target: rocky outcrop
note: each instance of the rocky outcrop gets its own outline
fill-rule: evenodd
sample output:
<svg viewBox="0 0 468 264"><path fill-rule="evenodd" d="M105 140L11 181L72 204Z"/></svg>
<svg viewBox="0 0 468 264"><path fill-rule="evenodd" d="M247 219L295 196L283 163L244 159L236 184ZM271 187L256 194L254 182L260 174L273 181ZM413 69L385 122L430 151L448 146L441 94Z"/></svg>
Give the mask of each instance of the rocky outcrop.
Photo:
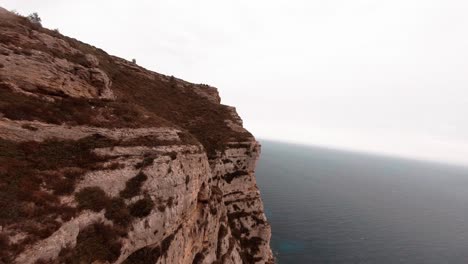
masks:
<svg viewBox="0 0 468 264"><path fill-rule="evenodd" d="M233 107L221 105L217 89L206 85L195 84L149 71L123 59L111 56L101 50L33 24L24 18L0 9L0 205L0 263L253 263L274 263L269 243L271 234L255 179L255 166L260 153L260 146L253 136L242 127L242 121Z"/></svg>

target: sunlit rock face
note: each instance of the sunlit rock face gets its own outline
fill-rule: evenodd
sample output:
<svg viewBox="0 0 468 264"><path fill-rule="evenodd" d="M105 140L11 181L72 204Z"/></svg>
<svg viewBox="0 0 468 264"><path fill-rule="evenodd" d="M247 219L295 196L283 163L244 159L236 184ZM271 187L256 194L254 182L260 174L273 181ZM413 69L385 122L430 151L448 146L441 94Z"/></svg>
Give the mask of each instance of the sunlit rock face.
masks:
<svg viewBox="0 0 468 264"><path fill-rule="evenodd" d="M123 59L111 56L99 49L49 30L0 8L0 209L0 263L274 263L269 243L271 234L255 179L255 166L260 153L260 146L253 136L242 127L242 121L233 107L222 105L217 89L206 85L192 84L176 78L149 71Z"/></svg>

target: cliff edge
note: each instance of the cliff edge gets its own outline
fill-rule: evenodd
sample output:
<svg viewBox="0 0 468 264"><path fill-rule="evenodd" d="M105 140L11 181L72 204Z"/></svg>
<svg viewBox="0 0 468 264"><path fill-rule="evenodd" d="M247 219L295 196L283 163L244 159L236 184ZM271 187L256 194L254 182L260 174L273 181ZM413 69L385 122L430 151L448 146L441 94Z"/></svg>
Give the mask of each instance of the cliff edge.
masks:
<svg viewBox="0 0 468 264"><path fill-rule="evenodd" d="M89 45L47 29L0 8L0 263L127 263L274 263L269 243L271 234L253 172L261 149L254 137L242 127L242 122L233 107L222 105L217 90L207 85L194 84L150 71Z"/></svg>

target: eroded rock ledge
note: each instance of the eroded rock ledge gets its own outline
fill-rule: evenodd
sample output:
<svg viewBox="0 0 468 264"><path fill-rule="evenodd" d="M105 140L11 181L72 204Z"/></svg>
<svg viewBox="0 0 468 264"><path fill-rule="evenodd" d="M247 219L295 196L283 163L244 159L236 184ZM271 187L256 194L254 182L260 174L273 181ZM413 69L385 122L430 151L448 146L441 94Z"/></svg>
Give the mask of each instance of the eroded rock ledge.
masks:
<svg viewBox="0 0 468 264"><path fill-rule="evenodd" d="M269 243L271 234L255 179L255 165L260 153L260 146L253 136L242 127L242 121L233 107L222 105L216 88L205 85L195 84L149 71L123 59L111 56L99 49L49 30L0 8L0 209L0 263L228 263L274 263Z"/></svg>

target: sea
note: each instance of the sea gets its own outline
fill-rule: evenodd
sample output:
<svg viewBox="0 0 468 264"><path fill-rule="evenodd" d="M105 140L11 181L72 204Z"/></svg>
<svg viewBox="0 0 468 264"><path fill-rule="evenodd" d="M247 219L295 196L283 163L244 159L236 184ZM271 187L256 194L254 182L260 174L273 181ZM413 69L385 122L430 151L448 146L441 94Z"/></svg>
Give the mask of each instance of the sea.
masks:
<svg viewBox="0 0 468 264"><path fill-rule="evenodd" d="M260 189L267 217L272 227L272 236L271 245L278 264L296 263L300 264L319 263L362 263L393 264L397 263L426 264L468 264L468 167L449 165L330 149L261 140L262 152L256 171L257 183Z"/></svg>

